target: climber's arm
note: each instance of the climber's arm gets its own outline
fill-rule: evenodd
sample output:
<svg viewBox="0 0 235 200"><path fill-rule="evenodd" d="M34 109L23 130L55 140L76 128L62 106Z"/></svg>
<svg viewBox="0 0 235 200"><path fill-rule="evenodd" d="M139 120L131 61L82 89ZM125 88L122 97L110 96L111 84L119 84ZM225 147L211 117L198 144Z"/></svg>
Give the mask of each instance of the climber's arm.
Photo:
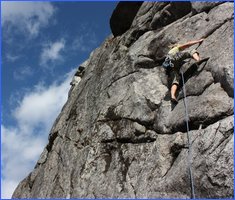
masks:
<svg viewBox="0 0 235 200"><path fill-rule="evenodd" d="M191 41L181 45L179 45L179 49L182 50L183 50L195 44L200 43L205 39L201 39L199 40Z"/></svg>

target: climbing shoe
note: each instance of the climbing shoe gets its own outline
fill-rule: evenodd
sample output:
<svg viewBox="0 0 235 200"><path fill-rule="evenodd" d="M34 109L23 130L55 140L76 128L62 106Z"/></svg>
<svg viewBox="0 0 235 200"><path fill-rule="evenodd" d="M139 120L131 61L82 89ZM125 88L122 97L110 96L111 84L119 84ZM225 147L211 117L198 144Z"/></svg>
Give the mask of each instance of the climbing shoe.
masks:
<svg viewBox="0 0 235 200"><path fill-rule="evenodd" d="M199 65L204 62L208 60L209 60L210 57L205 57L207 58L204 58L196 62L197 65Z"/></svg>
<svg viewBox="0 0 235 200"><path fill-rule="evenodd" d="M172 98L171 97L171 102L176 105L178 104L178 101L176 99Z"/></svg>
<svg viewBox="0 0 235 200"><path fill-rule="evenodd" d="M171 99L171 110L172 112L178 103L178 101L176 99L172 98Z"/></svg>

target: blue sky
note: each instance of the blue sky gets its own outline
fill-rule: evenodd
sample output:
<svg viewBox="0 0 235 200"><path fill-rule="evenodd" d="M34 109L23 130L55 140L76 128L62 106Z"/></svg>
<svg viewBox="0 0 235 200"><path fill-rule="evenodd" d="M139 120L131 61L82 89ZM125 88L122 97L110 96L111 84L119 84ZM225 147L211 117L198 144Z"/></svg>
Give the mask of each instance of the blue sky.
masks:
<svg viewBox="0 0 235 200"><path fill-rule="evenodd" d="M103 42L105 38L111 34L109 26L109 19L117 3L115 2L1 2L2 50L2 104L1 108L2 112L1 134L2 142L2 163L1 168L2 172L1 176L2 182L2 198L10 198L19 181L26 177L33 168L47 142L49 131L55 119L59 113L67 98L68 91L70 87L69 84L76 68L84 61L88 58L90 53Z"/></svg>

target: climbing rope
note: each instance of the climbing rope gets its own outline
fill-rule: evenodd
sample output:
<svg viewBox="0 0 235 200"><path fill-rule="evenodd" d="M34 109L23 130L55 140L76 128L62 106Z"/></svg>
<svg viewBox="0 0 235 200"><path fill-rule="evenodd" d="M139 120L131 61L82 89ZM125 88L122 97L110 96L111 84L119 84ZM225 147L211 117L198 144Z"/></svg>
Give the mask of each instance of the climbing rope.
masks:
<svg viewBox="0 0 235 200"><path fill-rule="evenodd" d="M188 115L188 111L187 102L186 93L184 77L182 70L181 71L182 80L183 86L184 104L185 108L185 118L187 131L188 147L188 159L189 173L190 179L191 195L191 199L195 199L194 184L192 169L192 153L191 149L192 149L191 145L192 145L190 136L189 131L189 125L188 121L189 121Z"/></svg>

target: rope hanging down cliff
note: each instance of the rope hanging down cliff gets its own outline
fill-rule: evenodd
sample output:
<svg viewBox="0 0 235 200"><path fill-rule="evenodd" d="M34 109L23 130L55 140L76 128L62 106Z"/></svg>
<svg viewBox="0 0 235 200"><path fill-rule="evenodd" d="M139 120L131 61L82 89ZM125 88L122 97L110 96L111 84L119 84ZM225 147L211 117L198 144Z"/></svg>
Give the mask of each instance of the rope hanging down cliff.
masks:
<svg viewBox="0 0 235 200"><path fill-rule="evenodd" d="M185 108L185 118L187 131L188 147L188 162L189 172L190 180L191 194L191 198L193 198L194 200L195 197L194 182L192 170L192 147L191 138L189 132L189 126L188 119L189 121L188 114L188 110L186 94L185 84L184 77L182 70L181 69L181 74L183 85L184 104Z"/></svg>
<svg viewBox="0 0 235 200"><path fill-rule="evenodd" d="M192 143L191 138L189 132L189 125L188 108L185 85L185 82L184 75L182 70L180 70L182 81L183 87L182 85L183 91L185 112L185 118L187 134L188 146L188 162L189 172L190 180L191 194L191 198L193 198L194 200L195 197L194 182L192 170ZM198 66L202 63L208 60L210 58L208 57L206 58L205 58L196 63L192 64L194 65L196 64Z"/></svg>

